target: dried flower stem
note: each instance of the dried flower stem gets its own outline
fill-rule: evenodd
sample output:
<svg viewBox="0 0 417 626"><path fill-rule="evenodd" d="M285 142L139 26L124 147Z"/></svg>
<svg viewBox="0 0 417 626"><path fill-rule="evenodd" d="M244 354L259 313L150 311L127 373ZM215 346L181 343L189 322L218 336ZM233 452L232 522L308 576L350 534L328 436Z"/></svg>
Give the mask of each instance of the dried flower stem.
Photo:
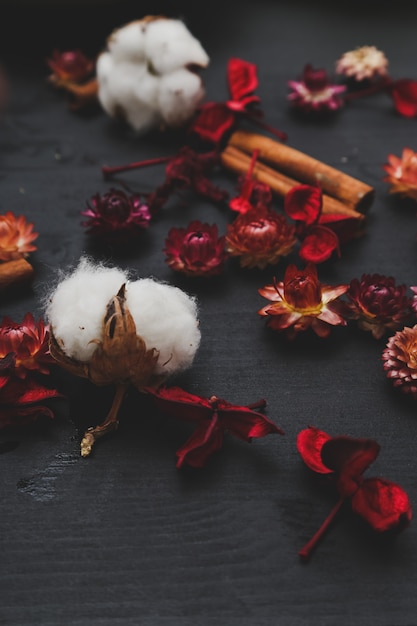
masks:
<svg viewBox="0 0 417 626"><path fill-rule="evenodd" d="M23 258L15 260L0 263L0 290L4 289L16 283L21 282L28 281L33 277L34 271L32 266Z"/></svg>
<svg viewBox="0 0 417 626"><path fill-rule="evenodd" d="M253 177L259 181L268 185L276 193L281 197L285 196L291 188L300 184L300 181L287 176L258 161L254 166L253 171ZM221 162L224 167L240 174L246 174L250 168L251 160L250 156L241 150L230 145L221 153ZM365 216L351 207L328 195L323 194L323 213L334 214L341 214L354 219L362 220Z"/></svg>
<svg viewBox="0 0 417 626"><path fill-rule="evenodd" d="M298 553L303 561L308 561L313 551L316 547L334 521L345 501L345 498L340 498L320 527L313 536Z"/></svg>
<svg viewBox="0 0 417 626"><path fill-rule="evenodd" d="M312 185L319 184L323 192L356 210L366 210L372 203L374 195L374 189L365 183L350 176L295 149L264 136L243 131L236 131L229 140L229 145L251 155L255 149L259 149L259 157L287 176L293 177L299 182Z"/></svg>
<svg viewBox="0 0 417 626"><path fill-rule="evenodd" d="M344 101L348 102L364 97L370 96L374 94L388 89L393 86L395 81L388 77L364 89L356 90L344 95Z"/></svg>
<svg viewBox="0 0 417 626"><path fill-rule="evenodd" d="M119 423L117 416L129 384L121 384L117 387L111 408L103 423L95 427L89 428L85 433L81 443L81 456L86 457L90 455L93 446L96 440L118 429Z"/></svg>
<svg viewBox="0 0 417 626"><path fill-rule="evenodd" d="M56 81L55 85L64 89L70 95L70 107L73 111L77 111L87 106L98 103L98 83L96 79L93 79L83 84L79 84L67 81Z"/></svg>
<svg viewBox="0 0 417 626"><path fill-rule="evenodd" d="M171 157L157 157L157 158L145 160L124 165L111 167L107 166L102 166L101 170L103 174L106 179L110 178L113 175L127 171L133 170L155 165L167 163L171 160Z"/></svg>

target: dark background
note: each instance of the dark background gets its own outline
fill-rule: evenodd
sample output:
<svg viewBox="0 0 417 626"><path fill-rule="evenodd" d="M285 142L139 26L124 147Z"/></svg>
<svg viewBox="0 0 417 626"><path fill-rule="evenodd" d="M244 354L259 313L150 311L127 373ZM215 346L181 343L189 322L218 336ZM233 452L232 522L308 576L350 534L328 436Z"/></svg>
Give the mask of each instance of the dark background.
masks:
<svg viewBox="0 0 417 626"><path fill-rule="evenodd" d="M389 153L400 155L405 145L416 150L417 122L397 116L388 97L383 94L355 102L331 120L312 123L291 115L286 102L286 81L297 77L307 61L330 72L341 53L362 45L375 45L387 53L392 77L417 78L416 8L406 3L239 2L226 5L216 0L204 4L129 2L69 4L5 4L0 27L0 58L9 83L9 102L0 127L0 209L24 215L36 224L38 249L30 258L37 274L32 289L1 296L0 313L19 321L27 311L43 316L43 300L60 270L76 263L83 253L133 270L136 275L168 280L199 297L202 343L193 367L174 381L197 395L216 395L243 405L264 396L268 401L267 415L285 430L286 437L268 437L248 445L230 438L202 471L175 470L175 451L191 433L186 425L159 415L132 390L123 407L119 433L99 443L91 459L79 458L79 440L84 428L103 419L113 394L56 370L53 379L68 399L54 402L56 420L24 432L1 437L1 472L0 623L6 625L145 626L274 625L285 626L336 625L412 626L417 624L417 531L414 523L393 542L381 542L351 513L341 517L307 565L301 564L296 553L318 527L335 502L335 495L306 470L294 446L297 433L311 423L332 434L376 438L383 449L367 475L379 475L402 484L417 507L416 403L394 390L382 371L381 354L385 343L353 327L335 329L326 342L307 334L290 343L265 328L256 311L264 304L256 289L283 275L286 263L264 270L243 270L232 260L223 276L209 281L190 280L172 273L164 262L164 241L170 226L185 226L194 218L217 224L222 233L231 217L228 211L193 196L183 196L167 208L131 250L94 246L79 223L88 198L112 186L101 177L100 166L176 153L183 140L171 134L140 137L101 114L75 115L68 110L64 96L48 87L45 59L53 49L80 48L92 55L100 50L112 29L149 13L182 18L212 57L204 76L208 100L226 100L226 62L233 55L258 64L259 93L268 123L288 132L290 144L376 187L376 198L367 220L367 236L343 247L342 258L319 267L321 281L338 284L370 272L391 275L408 286L417 284L416 204L389 196L382 167ZM163 166L122 176L134 191L150 192L163 180ZM215 181L233 193L236 179L220 173Z"/></svg>

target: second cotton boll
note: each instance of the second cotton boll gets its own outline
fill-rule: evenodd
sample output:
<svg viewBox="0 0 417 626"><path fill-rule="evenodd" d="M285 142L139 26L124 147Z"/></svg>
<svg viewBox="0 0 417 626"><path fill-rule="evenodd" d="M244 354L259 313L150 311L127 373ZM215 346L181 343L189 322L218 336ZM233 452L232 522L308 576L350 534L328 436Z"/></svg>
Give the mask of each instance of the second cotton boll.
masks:
<svg viewBox="0 0 417 626"><path fill-rule="evenodd" d="M98 95L101 105L110 116L124 118L135 130L144 131L156 126L178 127L186 124L205 95L201 78L193 69L206 68L210 59L198 40L192 35L181 21L159 17L149 17L128 24L114 32L108 39L107 50L100 55L97 62Z"/></svg>
<svg viewBox="0 0 417 626"><path fill-rule="evenodd" d="M88 363L97 349L98 342L103 340L103 322L108 311L109 302L119 291L123 284L126 284L124 301L136 325L136 333L145 342L147 350L155 349L158 355L153 374L164 379L174 373L188 368L192 363L200 342L200 333L197 316L197 306L195 300L180 289L148 278L130 282L127 273L119 269L95 265L84 258L75 270L60 282L50 297L47 309L47 315L52 333L59 347L66 356L78 362Z"/></svg>

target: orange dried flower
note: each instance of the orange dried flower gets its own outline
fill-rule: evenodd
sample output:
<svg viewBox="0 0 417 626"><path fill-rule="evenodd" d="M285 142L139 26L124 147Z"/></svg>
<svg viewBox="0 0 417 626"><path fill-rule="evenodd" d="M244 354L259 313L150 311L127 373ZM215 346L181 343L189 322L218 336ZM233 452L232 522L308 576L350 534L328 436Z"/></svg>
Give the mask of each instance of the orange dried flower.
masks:
<svg viewBox="0 0 417 626"><path fill-rule="evenodd" d="M29 252L36 250L36 246L31 243L38 237L38 233L33 231L34 225L27 222L24 216L16 217L12 212L8 212L4 215L0 215L0 261L8 261L18 259L27 256Z"/></svg>
<svg viewBox="0 0 417 626"><path fill-rule="evenodd" d="M408 148L404 148L400 158L390 153L387 158L388 163L383 166L388 175L383 180L391 185L389 192L412 198L417 201L417 153Z"/></svg>
<svg viewBox="0 0 417 626"><path fill-rule="evenodd" d="M289 265L286 270L284 280L259 289L260 294L271 302L257 312L262 316L267 317L267 325L276 331L286 331L288 338L293 339L299 332L304 331L311 327L319 337L328 337L332 326L346 325L347 321L342 317L343 303L335 301L348 290L348 285L331 286L319 283L316 266L309 264L304 270L300 270L294 265Z"/></svg>
<svg viewBox="0 0 417 626"><path fill-rule="evenodd" d="M240 257L240 263L241 267L264 269L268 265L274 265L282 258L291 252L296 242L295 227L287 221L285 217L267 208L263 209L254 209L238 216L228 227L226 238L226 245L229 255Z"/></svg>

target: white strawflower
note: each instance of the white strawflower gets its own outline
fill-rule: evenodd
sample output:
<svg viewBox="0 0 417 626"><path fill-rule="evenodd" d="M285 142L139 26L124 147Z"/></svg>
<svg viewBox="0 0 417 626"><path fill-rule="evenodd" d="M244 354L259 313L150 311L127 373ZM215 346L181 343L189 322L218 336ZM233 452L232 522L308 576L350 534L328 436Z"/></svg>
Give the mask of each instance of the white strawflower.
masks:
<svg viewBox="0 0 417 626"><path fill-rule="evenodd" d="M336 64L336 72L347 76L359 81L366 79L371 79L377 76L387 76L388 60L383 52L379 50L374 46L364 46L343 54Z"/></svg>
<svg viewBox="0 0 417 626"><path fill-rule="evenodd" d="M198 325L196 301L180 289L148 278L130 282L127 273L119 269L96 265L83 258L77 268L60 282L49 298L49 303L46 311L52 333L59 346L67 356L77 361L88 362L97 348L97 341L103 341L103 322L110 299L116 295L123 284L126 284L126 304L136 325L136 332L144 341L148 350L156 349L159 353L153 374L166 376L187 368L191 365L200 342L200 331Z"/></svg>
<svg viewBox="0 0 417 626"><path fill-rule="evenodd" d="M175 127L183 125L192 115L204 96L204 91L201 78L192 69L206 67L209 62L208 56L197 39L192 35L181 21L159 17L151 18L133 22L117 30L109 37L107 50L100 55L97 61L98 96L101 104L108 114L115 117L123 117L136 130L143 131L155 126L162 125Z"/></svg>

